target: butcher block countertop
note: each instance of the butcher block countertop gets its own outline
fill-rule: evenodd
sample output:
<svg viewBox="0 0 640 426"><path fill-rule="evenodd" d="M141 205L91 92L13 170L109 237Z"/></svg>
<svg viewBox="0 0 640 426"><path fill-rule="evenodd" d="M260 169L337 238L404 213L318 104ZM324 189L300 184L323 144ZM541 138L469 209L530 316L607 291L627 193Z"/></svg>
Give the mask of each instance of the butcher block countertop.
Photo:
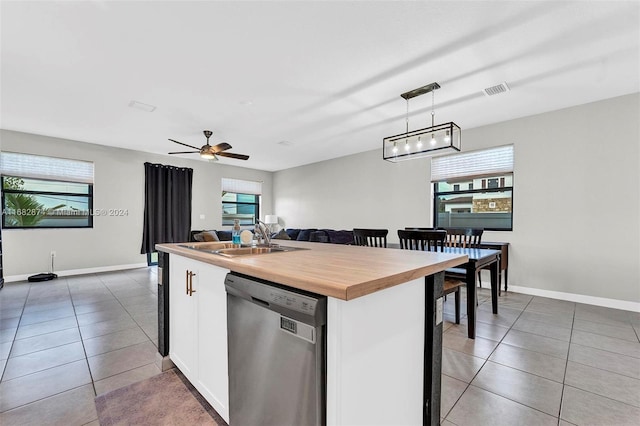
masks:
<svg viewBox="0 0 640 426"><path fill-rule="evenodd" d="M439 272L468 262L467 255L450 254L323 243L277 240L280 246L302 248L306 249L286 252L228 257L183 247L180 245L211 245L212 243L157 244L156 249L160 251L175 254L225 268L229 270L319 294L344 300L351 300L390 287ZM221 248L225 245L220 243Z"/></svg>

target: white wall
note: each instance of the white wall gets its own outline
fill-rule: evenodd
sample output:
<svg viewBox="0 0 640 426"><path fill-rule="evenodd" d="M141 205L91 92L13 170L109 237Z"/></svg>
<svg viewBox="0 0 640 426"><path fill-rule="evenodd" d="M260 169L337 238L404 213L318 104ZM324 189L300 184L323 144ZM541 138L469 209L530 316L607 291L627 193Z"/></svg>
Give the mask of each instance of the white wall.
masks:
<svg viewBox="0 0 640 426"><path fill-rule="evenodd" d="M55 271L67 271L115 267L126 265L146 264L146 256L140 254L143 224L144 196L144 162L160 163L193 168L193 202L192 229L221 229L221 178L226 177L250 180L263 181L263 197L261 217L272 211L272 173L245 168L147 153L12 131L0 130L0 148L4 151L20 152L92 161L95 166L94 209L128 209L128 215L119 217L94 216L94 228L80 229L32 229L20 230L2 229L4 277L29 275L48 270L51 250L56 250ZM200 219L201 214L205 214L205 220Z"/></svg>
<svg viewBox="0 0 640 426"><path fill-rule="evenodd" d="M598 102L467 130L463 129L463 151L467 151L514 143L514 230L510 232L485 232L484 241L507 241L511 243L509 277L510 285L640 303L640 94L634 94ZM379 227L390 229L390 240L397 241L396 230L409 226L430 226L432 222L430 160L417 160L395 164L383 161L380 150L367 152L274 173L275 213L283 220L285 227L307 227L349 229L356 227Z"/></svg>

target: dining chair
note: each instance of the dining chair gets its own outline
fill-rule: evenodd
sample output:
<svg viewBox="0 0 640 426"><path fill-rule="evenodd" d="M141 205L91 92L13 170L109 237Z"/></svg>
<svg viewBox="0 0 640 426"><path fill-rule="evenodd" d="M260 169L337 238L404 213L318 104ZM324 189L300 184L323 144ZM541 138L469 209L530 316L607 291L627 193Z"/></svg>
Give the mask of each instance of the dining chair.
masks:
<svg viewBox="0 0 640 426"><path fill-rule="evenodd" d="M447 236L447 232L443 230L405 230L397 230L401 249L410 250L429 251L442 252L445 246ZM460 306L461 302L460 287L466 285L466 281L455 278L445 276L443 287L443 292L445 296L451 293L455 293L455 323L460 325Z"/></svg>
<svg viewBox="0 0 640 426"><path fill-rule="evenodd" d="M360 246L380 247L385 248L387 247L387 241L388 229L373 229L353 228L354 244Z"/></svg>
<svg viewBox="0 0 640 426"><path fill-rule="evenodd" d="M473 248L479 248L483 232L483 229L479 228L439 228L447 231L446 246L450 247Z"/></svg>
<svg viewBox="0 0 640 426"><path fill-rule="evenodd" d="M446 230L447 234L446 246L449 247L474 248L479 248L482 236L484 230L480 228L438 228L441 229ZM455 279L466 279L466 271L462 268L450 268L445 271L445 276ZM482 287L481 278L481 271L478 271L478 283L480 287Z"/></svg>
<svg viewBox="0 0 640 426"><path fill-rule="evenodd" d="M398 230L398 234L401 249L436 251L442 251L446 238L447 232L443 230L422 230L412 229Z"/></svg>

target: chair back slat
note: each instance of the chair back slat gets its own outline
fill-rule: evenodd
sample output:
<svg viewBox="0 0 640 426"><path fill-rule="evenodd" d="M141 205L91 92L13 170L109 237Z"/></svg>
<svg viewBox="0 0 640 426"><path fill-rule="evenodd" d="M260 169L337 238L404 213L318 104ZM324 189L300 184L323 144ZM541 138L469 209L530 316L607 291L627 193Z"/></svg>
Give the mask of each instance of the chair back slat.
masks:
<svg viewBox="0 0 640 426"><path fill-rule="evenodd" d="M387 241L388 229L373 229L353 228L354 240L354 245L376 247L387 248Z"/></svg>
<svg viewBox="0 0 640 426"><path fill-rule="evenodd" d="M483 229L477 228L438 228L447 231L446 246L450 247L473 248L478 248L480 245L483 232Z"/></svg>
<svg viewBox="0 0 640 426"><path fill-rule="evenodd" d="M443 230L397 230L400 243L401 249L411 250L432 251L443 251L447 234L447 232Z"/></svg>

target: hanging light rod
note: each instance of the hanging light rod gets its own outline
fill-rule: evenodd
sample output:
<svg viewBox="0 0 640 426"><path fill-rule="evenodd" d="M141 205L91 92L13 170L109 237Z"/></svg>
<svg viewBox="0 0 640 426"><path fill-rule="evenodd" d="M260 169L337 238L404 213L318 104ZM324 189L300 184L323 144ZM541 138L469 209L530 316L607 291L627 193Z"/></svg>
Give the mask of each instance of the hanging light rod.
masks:
<svg viewBox="0 0 640 426"><path fill-rule="evenodd" d="M400 95L403 98L407 100L427 93L431 92L440 88L440 85L436 82L431 83L419 88L406 92Z"/></svg>

